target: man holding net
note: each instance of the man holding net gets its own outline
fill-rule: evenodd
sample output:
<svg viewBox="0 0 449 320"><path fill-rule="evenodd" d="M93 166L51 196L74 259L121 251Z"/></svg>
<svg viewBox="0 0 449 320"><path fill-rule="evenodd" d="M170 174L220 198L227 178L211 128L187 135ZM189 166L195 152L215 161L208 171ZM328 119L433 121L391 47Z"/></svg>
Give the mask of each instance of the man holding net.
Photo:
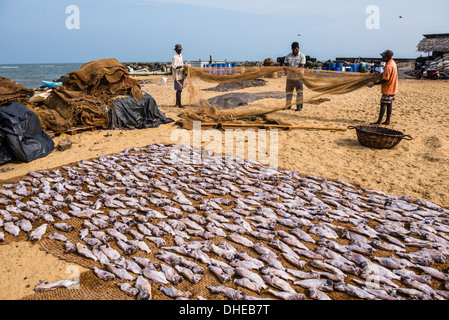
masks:
<svg viewBox="0 0 449 320"><path fill-rule="evenodd" d="M174 88L176 91L176 102L175 106L182 108L181 100L181 96L183 87L183 57L181 53L182 49L182 48L181 44L176 44L174 49L176 53L173 57L172 62L172 74L174 82Z"/></svg>
<svg viewBox="0 0 449 320"><path fill-rule="evenodd" d="M303 108L303 84L296 72L291 70L287 70L286 95L286 105L287 109L291 109L292 103L293 93L296 89L296 104L297 106L296 111L301 111ZM304 54L299 51L299 46L298 42L293 42L291 47L293 51L285 57L284 64L285 67L299 68L303 69L306 63L306 58Z"/></svg>
<svg viewBox="0 0 449 320"><path fill-rule="evenodd" d="M375 125L380 125L386 110L386 120L381 124L385 125L389 125L392 111L392 105L395 100L395 96L398 90L398 71L397 66L395 62L392 58L394 54L391 50L387 50L380 54L382 57L381 61L386 63L384 70L382 74L382 79L376 82L371 82L366 85L371 88L375 85L382 85L381 89L382 95L380 107L379 116L377 122L370 124Z"/></svg>

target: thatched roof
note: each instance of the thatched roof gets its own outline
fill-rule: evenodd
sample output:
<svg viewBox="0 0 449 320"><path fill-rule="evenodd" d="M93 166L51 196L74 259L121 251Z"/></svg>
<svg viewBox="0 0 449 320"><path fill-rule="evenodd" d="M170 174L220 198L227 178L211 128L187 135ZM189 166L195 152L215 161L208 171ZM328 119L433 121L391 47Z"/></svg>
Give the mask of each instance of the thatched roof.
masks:
<svg viewBox="0 0 449 320"><path fill-rule="evenodd" d="M424 35L425 39L421 40L417 47L419 52L435 52L433 51L442 52L449 52L449 33L445 33L447 34L432 34Z"/></svg>

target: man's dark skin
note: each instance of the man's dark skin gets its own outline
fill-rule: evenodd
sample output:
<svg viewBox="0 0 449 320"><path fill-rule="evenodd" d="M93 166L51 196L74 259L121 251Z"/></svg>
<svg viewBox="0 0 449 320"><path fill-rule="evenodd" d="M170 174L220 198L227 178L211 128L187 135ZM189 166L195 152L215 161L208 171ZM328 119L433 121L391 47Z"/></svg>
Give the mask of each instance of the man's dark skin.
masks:
<svg viewBox="0 0 449 320"><path fill-rule="evenodd" d="M392 111L392 103L381 103L381 107L380 108L378 121L370 124L373 125L379 125L385 113L386 110L387 112L386 121L381 124L383 125L389 125L390 123L390 119ZM381 85L387 82L387 80L383 80L383 79L376 82L371 82L366 85L370 88L371 88L376 85ZM392 58L388 56L384 55L381 59L382 62L388 63Z"/></svg>
<svg viewBox="0 0 449 320"><path fill-rule="evenodd" d="M182 107L181 100L181 96L182 92L181 91L177 91L176 94L176 105L179 105L177 106ZM178 54L180 54L182 50L182 48L178 48L174 51ZM183 66L180 66L176 67L176 69L180 69L184 67Z"/></svg>

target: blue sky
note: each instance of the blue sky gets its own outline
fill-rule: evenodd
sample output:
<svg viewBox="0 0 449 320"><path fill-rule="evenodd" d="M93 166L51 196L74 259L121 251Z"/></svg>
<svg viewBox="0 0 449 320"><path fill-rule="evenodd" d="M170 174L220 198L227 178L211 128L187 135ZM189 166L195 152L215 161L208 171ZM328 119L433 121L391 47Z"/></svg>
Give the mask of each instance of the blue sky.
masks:
<svg viewBox="0 0 449 320"><path fill-rule="evenodd" d="M226 59L230 61L262 61L269 57L275 59L290 52L291 42L298 41L304 54L323 60L344 56L378 57L380 52L388 48L394 51L399 59L420 56L415 47L425 33L449 33L449 0L410 1L402 0L320 0L316 1L256 0L167 0L163 1L133 0L0 0L0 64L29 63L63 63L78 62L83 63L97 59L113 57L123 62L138 61L145 62L170 61L175 43L181 43L184 48L183 55L185 60L208 60L210 54L216 60ZM66 29L67 14L65 9L70 5L76 5L80 11L80 29ZM379 8L379 29L368 29L365 23L369 16L365 9L372 4Z"/></svg>

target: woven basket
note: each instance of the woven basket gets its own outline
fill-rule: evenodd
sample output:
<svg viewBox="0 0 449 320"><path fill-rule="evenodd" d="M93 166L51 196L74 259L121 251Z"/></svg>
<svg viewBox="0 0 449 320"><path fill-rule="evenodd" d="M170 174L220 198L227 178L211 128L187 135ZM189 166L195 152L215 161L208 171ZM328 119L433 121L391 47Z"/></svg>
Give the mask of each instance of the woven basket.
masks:
<svg viewBox="0 0 449 320"><path fill-rule="evenodd" d="M381 149L390 149L394 147L403 139L408 140L412 140L412 137L408 135L404 135L402 132L394 130L379 126L369 125L361 125L357 126L349 126L348 129L356 129L358 139L361 145L372 148Z"/></svg>

